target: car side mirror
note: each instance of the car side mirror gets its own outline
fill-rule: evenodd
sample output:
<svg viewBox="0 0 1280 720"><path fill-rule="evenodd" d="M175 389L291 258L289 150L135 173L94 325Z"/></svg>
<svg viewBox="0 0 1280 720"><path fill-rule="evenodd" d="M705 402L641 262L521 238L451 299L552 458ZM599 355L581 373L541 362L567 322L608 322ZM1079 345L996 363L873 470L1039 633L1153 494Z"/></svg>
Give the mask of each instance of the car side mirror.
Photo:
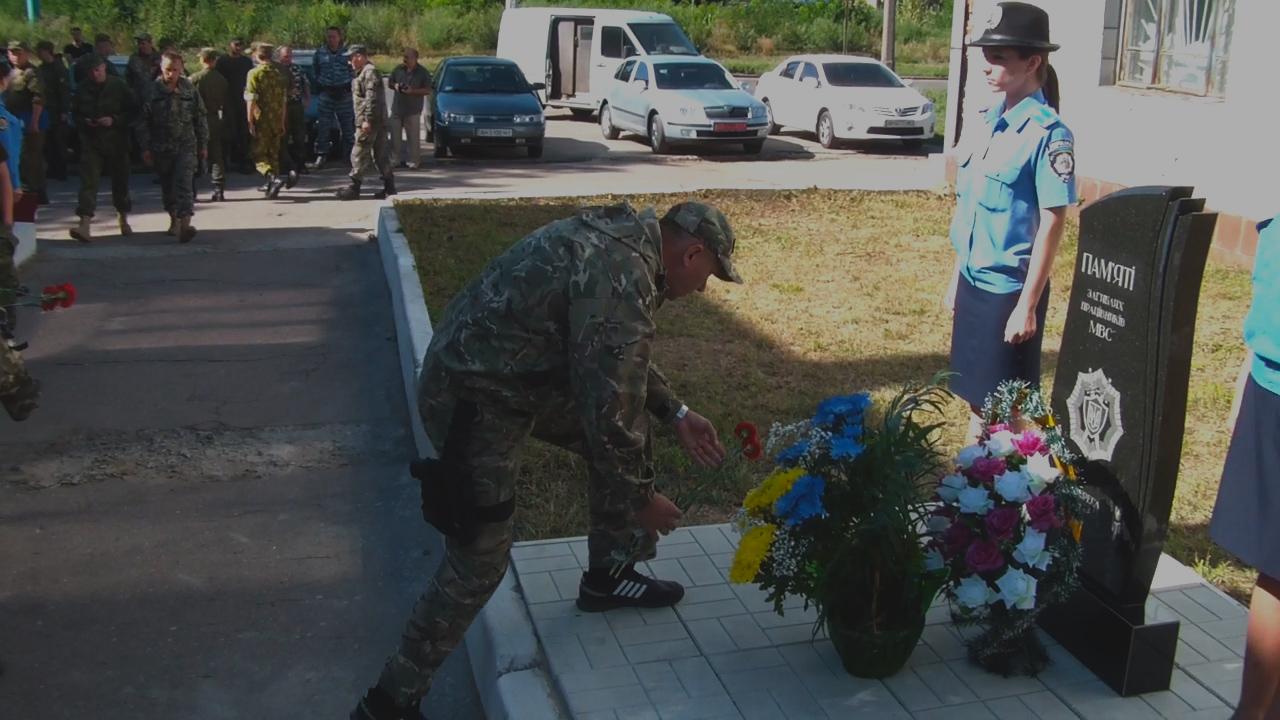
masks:
<svg viewBox="0 0 1280 720"><path fill-rule="evenodd" d="M637 88L638 90L643 91L647 90L649 86L648 80L644 79L633 79L630 84L631 84L633 88Z"/></svg>
<svg viewBox="0 0 1280 720"><path fill-rule="evenodd" d="M745 92L752 93L752 85L748 82L744 81L738 83L738 87Z"/></svg>
<svg viewBox="0 0 1280 720"><path fill-rule="evenodd" d="M539 82L535 82L530 85L531 91L537 92L538 91L545 91L546 87L545 83Z"/></svg>
<svg viewBox="0 0 1280 720"><path fill-rule="evenodd" d="M807 77L802 80L802 84L807 87L813 89L820 87L820 82L817 78L813 77Z"/></svg>

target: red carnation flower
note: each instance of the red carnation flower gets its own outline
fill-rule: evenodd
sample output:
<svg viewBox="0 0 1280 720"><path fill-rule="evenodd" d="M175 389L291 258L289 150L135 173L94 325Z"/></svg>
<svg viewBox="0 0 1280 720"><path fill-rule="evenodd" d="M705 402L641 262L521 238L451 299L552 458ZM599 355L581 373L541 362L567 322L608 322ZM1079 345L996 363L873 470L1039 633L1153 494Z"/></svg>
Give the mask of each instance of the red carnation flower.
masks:
<svg viewBox="0 0 1280 720"><path fill-rule="evenodd" d="M63 299L59 302L59 306L65 309L73 306L76 300L77 294L75 287L70 283L64 283L59 286L63 295Z"/></svg>

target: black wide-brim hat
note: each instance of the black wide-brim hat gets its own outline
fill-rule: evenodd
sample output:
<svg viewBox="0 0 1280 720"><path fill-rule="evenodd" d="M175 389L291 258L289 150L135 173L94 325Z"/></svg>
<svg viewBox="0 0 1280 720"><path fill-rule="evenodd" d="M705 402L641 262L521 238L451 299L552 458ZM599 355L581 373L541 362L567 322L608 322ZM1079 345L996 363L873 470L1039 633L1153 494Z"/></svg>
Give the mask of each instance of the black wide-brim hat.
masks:
<svg viewBox="0 0 1280 720"><path fill-rule="evenodd" d="M993 11L982 35L978 39L968 43L974 47L1009 47L1051 51L1058 50L1060 46L1049 41L1049 16L1042 8L1023 2L999 2Z"/></svg>

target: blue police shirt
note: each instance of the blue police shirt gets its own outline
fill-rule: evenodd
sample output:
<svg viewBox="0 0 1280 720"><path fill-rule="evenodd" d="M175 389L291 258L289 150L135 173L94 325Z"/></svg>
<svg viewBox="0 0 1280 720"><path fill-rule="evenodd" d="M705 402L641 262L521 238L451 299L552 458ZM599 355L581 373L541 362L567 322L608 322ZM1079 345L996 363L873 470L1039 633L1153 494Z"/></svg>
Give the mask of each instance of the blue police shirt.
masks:
<svg viewBox="0 0 1280 720"><path fill-rule="evenodd" d="M329 50L328 45L324 45L317 50L314 56L314 65L317 86L329 87L342 86L349 89L353 76L353 72L348 55L346 46L341 46L335 51Z"/></svg>
<svg viewBox="0 0 1280 720"><path fill-rule="evenodd" d="M8 164L11 182L15 191L20 185L20 177L19 168L24 126L21 120L8 110L0 100L0 144L3 144L8 155Z"/></svg>
<svg viewBox="0 0 1280 720"><path fill-rule="evenodd" d="M1273 393L1280 394L1280 216L1259 224L1259 235L1253 275L1253 302L1244 327L1245 340L1254 355L1251 371L1252 376L1257 384Z"/></svg>
<svg viewBox="0 0 1280 720"><path fill-rule="evenodd" d="M1039 91L1005 111L1003 101L985 113L985 126L980 126L975 143L961 152L957 181L957 207L950 230L950 239L961 260L961 271L967 280L979 289L998 294L1018 293L1024 285L1035 238L1040 226L1039 210L1073 205L1077 199L1074 169L1074 142L1072 133L1046 101L1043 93Z"/></svg>

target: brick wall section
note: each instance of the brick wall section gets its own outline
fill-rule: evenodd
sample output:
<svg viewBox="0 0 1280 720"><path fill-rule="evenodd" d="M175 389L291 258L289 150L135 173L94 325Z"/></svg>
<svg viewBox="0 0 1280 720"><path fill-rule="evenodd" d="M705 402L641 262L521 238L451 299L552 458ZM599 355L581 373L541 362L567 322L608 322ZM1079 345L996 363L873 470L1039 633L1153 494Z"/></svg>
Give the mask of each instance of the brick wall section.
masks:
<svg viewBox="0 0 1280 720"><path fill-rule="evenodd" d="M1219 214L1210 255L1211 259L1231 267L1252 269L1258 240L1257 221L1235 215ZM1124 188L1125 186L1101 180L1081 176L1077 178L1077 184L1082 203L1069 209L1072 217L1078 217L1079 211L1099 198ZM946 162L946 175L948 183L954 185L957 167L953 157L948 156Z"/></svg>

